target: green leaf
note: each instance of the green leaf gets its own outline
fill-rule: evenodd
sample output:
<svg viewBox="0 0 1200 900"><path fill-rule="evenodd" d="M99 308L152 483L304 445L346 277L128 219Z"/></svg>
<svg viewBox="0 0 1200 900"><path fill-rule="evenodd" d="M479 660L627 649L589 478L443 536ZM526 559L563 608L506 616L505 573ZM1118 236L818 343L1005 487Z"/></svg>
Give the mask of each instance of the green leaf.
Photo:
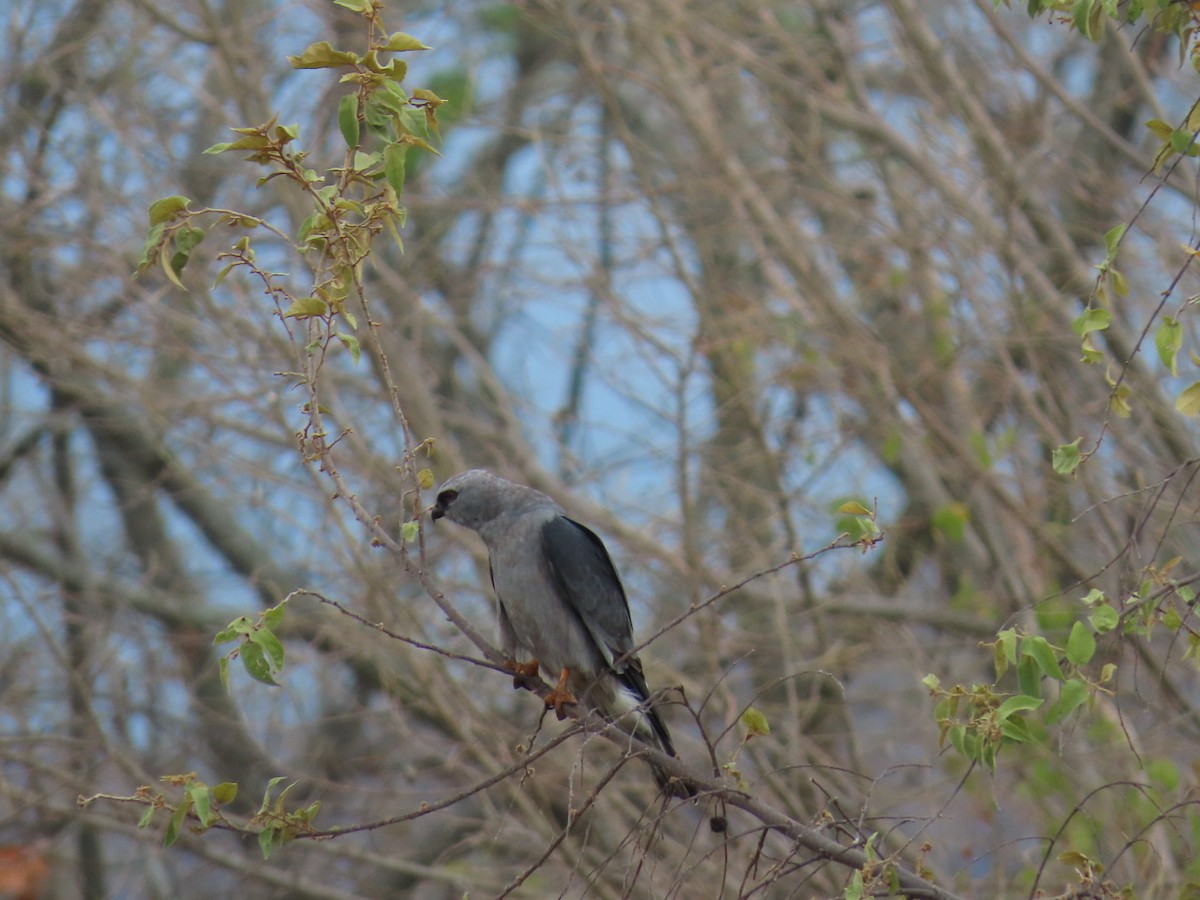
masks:
<svg viewBox="0 0 1200 900"><path fill-rule="evenodd" d="M318 297L308 297L295 300L282 315L286 318L291 317L302 318L325 315L328 311L328 305Z"/></svg>
<svg viewBox="0 0 1200 900"><path fill-rule="evenodd" d="M1081 621L1076 621L1073 626L1065 648L1066 657L1068 661L1077 666L1084 666L1091 660L1096 650L1096 641L1089 627Z"/></svg>
<svg viewBox="0 0 1200 900"><path fill-rule="evenodd" d="M187 254L204 239L205 233L203 229L195 227L185 227L178 230L175 234L174 240L177 250L183 253Z"/></svg>
<svg viewBox="0 0 1200 900"><path fill-rule="evenodd" d="M997 680L1004 676L1009 667L1017 663L1017 635L1015 629L1006 629L998 633L997 638L993 645L993 659Z"/></svg>
<svg viewBox="0 0 1200 900"><path fill-rule="evenodd" d="M354 363L358 363L361 357L361 345L359 339L355 336L339 332L335 335L350 354Z"/></svg>
<svg viewBox="0 0 1200 900"><path fill-rule="evenodd" d="M1177 355L1182 345L1182 328L1179 322L1170 316L1165 316L1155 333L1155 342L1159 357L1165 368L1173 375L1177 375Z"/></svg>
<svg viewBox="0 0 1200 900"><path fill-rule="evenodd" d="M1196 382L1185 389L1178 395L1175 401L1175 409L1180 413L1187 416L1195 416L1200 415L1200 382Z"/></svg>
<svg viewBox="0 0 1200 900"><path fill-rule="evenodd" d="M202 155L218 155L230 149L232 145L230 142L220 142L209 147L202 151Z"/></svg>
<svg viewBox="0 0 1200 900"><path fill-rule="evenodd" d="M1116 628L1119 623L1119 613L1110 605L1104 604L1097 607L1089 617L1090 622L1097 632L1104 633L1111 631Z"/></svg>
<svg viewBox="0 0 1200 900"><path fill-rule="evenodd" d="M1110 267L1108 272L1112 285L1113 289L1118 296L1123 297L1128 296L1129 292L1129 288L1127 280L1123 273L1114 267Z"/></svg>
<svg viewBox="0 0 1200 900"><path fill-rule="evenodd" d="M958 501L940 505L933 513L931 517L931 522L935 530L939 532L952 542L958 543L964 538L966 526L969 520L969 508L966 504Z"/></svg>
<svg viewBox="0 0 1200 900"><path fill-rule="evenodd" d="M1041 696L1018 695L1006 699L997 710L997 718L1002 721L1015 713L1039 708L1045 702Z"/></svg>
<svg viewBox="0 0 1200 900"><path fill-rule="evenodd" d="M258 841L264 860L268 860L271 852L276 842L277 828L273 826L262 828L258 835Z"/></svg>
<svg viewBox="0 0 1200 900"><path fill-rule="evenodd" d="M1173 131L1168 140L1171 149L1180 154L1188 153L1196 136L1190 131L1179 129Z"/></svg>
<svg viewBox="0 0 1200 900"><path fill-rule="evenodd" d="M1043 637L1035 635L1024 639L1021 644L1021 655L1032 657L1037 663L1042 673L1061 682L1064 677L1059 665L1055 651Z"/></svg>
<svg viewBox="0 0 1200 900"><path fill-rule="evenodd" d="M141 830L146 828L150 825L155 812L156 812L156 807L152 805L147 807L139 820L137 827Z"/></svg>
<svg viewBox="0 0 1200 900"><path fill-rule="evenodd" d="M1034 659L1029 656L1023 656L1017 668L1019 690L1024 695L1036 697L1042 696L1041 684L1042 678L1041 670Z"/></svg>
<svg viewBox="0 0 1200 900"><path fill-rule="evenodd" d="M1082 679L1072 678L1063 684L1059 697L1048 709L1046 715L1047 724L1055 724L1062 721L1087 700L1089 691L1087 684Z"/></svg>
<svg viewBox="0 0 1200 900"><path fill-rule="evenodd" d="M406 171L406 160L408 147L398 142L387 144L383 151L384 171L385 177L388 183L398 195L402 194Z"/></svg>
<svg viewBox="0 0 1200 900"><path fill-rule="evenodd" d="M401 534L404 541L411 543L417 539L419 531L418 523L414 521L408 521L401 524Z"/></svg>
<svg viewBox="0 0 1200 900"><path fill-rule="evenodd" d="M937 692L940 688L940 678L936 675L931 673L926 675L921 681L922 686L923 685L932 692Z"/></svg>
<svg viewBox="0 0 1200 900"><path fill-rule="evenodd" d="M1175 130L1174 126L1160 119L1152 119L1145 123L1146 127L1157 137L1164 142L1168 141L1171 135Z"/></svg>
<svg viewBox="0 0 1200 900"><path fill-rule="evenodd" d="M428 50L432 49L414 37L404 32L396 32L389 36L389 37L384 49L394 52L400 52L424 50Z"/></svg>
<svg viewBox="0 0 1200 900"><path fill-rule="evenodd" d="M335 50L328 41L320 41L310 45L298 56L289 55L287 59L294 68L301 69L331 68L358 64L359 56L352 52Z"/></svg>
<svg viewBox="0 0 1200 900"><path fill-rule="evenodd" d="M1106 309L1093 307L1087 309L1074 320L1072 327L1076 334L1081 338L1092 332L1106 330L1111 324L1111 312Z"/></svg>
<svg viewBox="0 0 1200 900"><path fill-rule="evenodd" d="M185 791L195 810L197 817L203 825L210 824L209 819L211 812L209 800L209 791L206 785L196 782L191 782L185 786Z"/></svg>
<svg viewBox="0 0 1200 900"><path fill-rule="evenodd" d="M1101 33L1101 18L1102 8L1098 0L1075 0L1072 9L1072 22L1076 29L1089 40L1095 42Z"/></svg>
<svg viewBox="0 0 1200 900"><path fill-rule="evenodd" d="M236 798L238 791L238 784L230 782L222 782L212 788L212 794L213 798L217 803L222 805L232 803Z"/></svg>
<svg viewBox="0 0 1200 900"><path fill-rule="evenodd" d="M218 644L228 642L235 639L239 636L247 634L253 628L253 624L249 618L243 615L236 618L224 629L217 634L214 638L214 644Z"/></svg>
<svg viewBox="0 0 1200 900"><path fill-rule="evenodd" d="M371 0L334 0L334 4L362 14L370 13L371 9Z"/></svg>
<svg viewBox="0 0 1200 900"><path fill-rule="evenodd" d="M740 718L741 723L746 729L749 737L769 735L770 731L770 727L766 716L761 711L754 707L748 707L742 714Z"/></svg>
<svg viewBox="0 0 1200 900"><path fill-rule="evenodd" d="M1126 230L1126 224L1119 224L1105 233L1104 240L1106 251L1106 258L1110 260L1115 257ZM1167 133L1173 130L1170 125L1166 125ZM1165 135L1162 136L1165 141Z"/></svg>
<svg viewBox="0 0 1200 900"><path fill-rule="evenodd" d="M340 131L346 143L349 148L357 148L360 136L360 130L358 116L358 101L357 94L347 94L339 101L337 117Z"/></svg>
<svg viewBox="0 0 1200 900"><path fill-rule="evenodd" d="M965 726L957 725L949 729L948 734L948 738L951 744L957 752L965 757L968 756L966 738L967 734Z"/></svg>
<svg viewBox="0 0 1200 900"><path fill-rule="evenodd" d="M861 870L855 870L852 875L851 880L844 889L843 894L843 900L861 900L865 895L865 889L864 878Z"/></svg>
<svg viewBox="0 0 1200 900"><path fill-rule="evenodd" d="M263 650L257 643L247 642L242 645L239 652L244 668L251 677L262 683L274 686L278 686L271 675L270 667Z"/></svg>
<svg viewBox="0 0 1200 900"><path fill-rule="evenodd" d="M149 223L151 227L170 221L175 218L182 212L186 211L191 202L189 198L179 195L174 195L155 201L149 208Z"/></svg>
<svg viewBox="0 0 1200 900"><path fill-rule="evenodd" d="M169 848L177 841L182 829L191 804L190 800L186 799L181 801L177 808L171 813L164 835L163 846Z"/></svg>
<svg viewBox="0 0 1200 900"><path fill-rule="evenodd" d="M1173 792L1177 790L1180 780L1180 776L1178 768L1174 762L1168 759L1159 759L1149 761L1146 766L1146 772L1152 783L1164 791Z"/></svg>
<svg viewBox="0 0 1200 900"><path fill-rule="evenodd" d="M223 655L218 661L220 681L227 694L230 690L229 658Z"/></svg>
<svg viewBox="0 0 1200 900"><path fill-rule="evenodd" d="M270 779L264 791L264 796L258 812L260 815L266 812L270 806L272 792L275 786L287 779L286 776L275 776Z"/></svg>
<svg viewBox="0 0 1200 900"><path fill-rule="evenodd" d="M1082 455L1078 446L1083 438L1077 438L1073 442L1056 447L1052 454L1052 468L1057 474L1068 475L1073 474L1082 461Z"/></svg>
<svg viewBox="0 0 1200 900"><path fill-rule="evenodd" d="M1006 738L1016 743L1025 743L1033 738L1026 720L1022 717L1010 717L1001 721L1000 726L1001 734Z"/></svg>
<svg viewBox="0 0 1200 900"><path fill-rule="evenodd" d="M176 267L176 259L168 255L168 248L166 244L163 244L160 249L160 263L165 275L173 284L186 292L186 288L178 278L179 268ZM183 261L186 262L186 256Z"/></svg>
<svg viewBox="0 0 1200 900"><path fill-rule="evenodd" d="M262 624L269 629L275 629L281 624L286 606L286 599L275 606L264 611L262 615Z"/></svg>
<svg viewBox="0 0 1200 900"><path fill-rule="evenodd" d="M251 632L249 636L250 641L262 648L266 656L267 661L274 672L282 669L284 664L284 648L275 634L269 628L261 627Z"/></svg>
<svg viewBox="0 0 1200 900"><path fill-rule="evenodd" d="M872 516L872 511L858 501L852 500L843 503L837 507L836 512L843 515L862 516Z"/></svg>

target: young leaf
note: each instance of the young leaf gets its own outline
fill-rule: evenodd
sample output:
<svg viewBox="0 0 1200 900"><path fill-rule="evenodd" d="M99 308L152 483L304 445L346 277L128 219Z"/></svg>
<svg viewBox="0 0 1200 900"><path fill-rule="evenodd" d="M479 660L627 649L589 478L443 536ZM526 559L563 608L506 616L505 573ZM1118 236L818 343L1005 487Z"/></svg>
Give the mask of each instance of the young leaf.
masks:
<svg viewBox="0 0 1200 900"><path fill-rule="evenodd" d="M236 798L238 791L238 784L230 782L222 782L212 788L212 795L214 800L219 804L225 804L232 803Z"/></svg>
<svg viewBox="0 0 1200 900"><path fill-rule="evenodd" d="M1104 240L1106 251L1106 258L1110 260L1115 258L1118 249L1126 230L1126 224L1119 224L1105 233ZM1160 123L1167 129L1164 133L1159 135L1163 140L1174 129L1165 123ZM1147 123L1149 128L1151 123Z"/></svg>
<svg viewBox="0 0 1200 900"><path fill-rule="evenodd" d="M196 782L192 782L187 785L185 789L187 795L194 807L197 817L203 825L209 825L210 814L211 814L209 789L206 785Z"/></svg>
<svg viewBox="0 0 1200 900"><path fill-rule="evenodd" d="M298 56L289 55L287 59L292 66L297 69L330 68L358 64L359 56L353 52L335 50L328 41L320 41L310 45Z"/></svg>
<svg viewBox="0 0 1200 900"><path fill-rule="evenodd" d="M404 32L397 32L390 35L384 49L394 52L400 52L424 50L428 50L432 49L414 37Z"/></svg>
<svg viewBox="0 0 1200 900"><path fill-rule="evenodd" d="M1044 698L1025 695L1019 695L1007 698L996 711L997 718L1002 721L1013 715L1014 713L1036 709L1043 704Z"/></svg>
<svg viewBox="0 0 1200 900"><path fill-rule="evenodd" d="M1042 675L1036 661L1031 656L1023 656L1017 668L1019 690L1024 695L1038 697L1042 696L1041 687Z"/></svg>
<svg viewBox="0 0 1200 900"><path fill-rule="evenodd" d="M1075 677L1063 683L1059 698L1047 709L1046 718L1047 724L1053 725L1063 720L1078 708L1088 698L1088 685L1082 680Z"/></svg>
<svg viewBox="0 0 1200 900"><path fill-rule="evenodd" d="M1058 662L1056 653L1046 640L1042 636L1035 635L1023 639L1021 646L1021 653L1034 659L1042 673L1057 680L1062 681L1064 677Z"/></svg>
<svg viewBox="0 0 1200 900"><path fill-rule="evenodd" d="M183 799L170 817L164 835L163 846L169 848L177 841L191 805L190 799Z"/></svg>
<svg viewBox="0 0 1200 900"><path fill-rule="evenodd" d="M1089 617L1090 622L1097 632L1104 633L1111 631L1116 628L1119 623L1119 613L1110 605L1104 604L1097 607Z"/></svg>
<svg viewBox="0 0 1200 900"><path fill-rule="evenodd" d="M361 355L361 345L359 340L356 336L345 334L340 332L335 335L350 354L352 359L355 363L359 362Z"/></svg>
<svg viewBox="0 0 1200 900"><path fill-rule="evenodd" d="M1087 664L1095 653L1096 647L1096 641L1089 628L1082 621L1075 621L1066 645L1066 657L1073 665L1082 666Z"/></svg>
<svg viewBox="0 0 1200 900"><path fill-rule="evenodd" d="M1155 334L1155 342L1159 357L1163 364L1172 375L1177 375L1177 356L1182 344L1182 328L1179 322L1169 316L1165 316Z"/></svg>
<svg viewBox="0 0 1200 900"><path fill-rule="evenodd" d="M1082 462L1082 456L1079 449L1079 445L1082 438L1078 438L1071 443L1062 445L1055 449L1052 454L1052 466L1054 471L1059 474L1068 475L1073 474L1075 470Z"/></svg>
<svg viewBox="0 0 1200 900"><path fill-rule="evenodd" d="M156 201L149 207L149 223L151 227L167 222L177 217L179 213L186 211L191 202L189 198L179 195L173 195Z"/></svg>
<svg viewBox="0 0 1200 900"><path fill-rule="evenodd" d="M285 318L289 317L304 318L315 316L323 316L329 311L326 303L320 299L315 297L296 299L283 314Z"/></svg>
<svg viewBox="0 0 1200 900"><path fill-rule="evenodd" d="M192 227L184 227L177 231L174 239L177 250L182 253L187 254L204 239L205 233L203 229Z"/></svg>
<svg viewBox="0 0 1200 900"><path fill-rule="evenodd" d="M1111 313L1106 309L1093 307L1086 310L1075 319L1072 326L1077 335L1081 338L1094 331L1106 330L1111 324Z"/></svg>
<svg viewBox="0 0 1200 900"><path fill-rule="evenodd" d="M1196 382L1185 389L1178 395L1175 401L1175 407L1178 412L1187 416L1195 416L1200 415L1200 382Z"/></svg>
<svg viewBox="0 0 1200 900"><path fill-rule="evenodd" d="M263 650L259 645L252 642L246 642L240 649L240 655L245 669L250 676L256 680L269 685L278 686L272 677L269 665Z"/></svg>
<svg viewBox="0 0 1200 900"><path fill-rule="evenodd" d="M264 611L262 615L262 625L269 629L276 629L282 621L286 605L286 599L278 604Z"/></svg>
<svg viewBox="0 0 1200 900"><path fill-rule="evenodd" d="M360 136L359 122L357 113L358 107L357 94L347 94L340 99L338 109L338 122L341 133L349 148L357 148Z"/></svg>
<svg viewBox="0 0 1200 900"><path fill-rule="evenodd" d="M273 826L263 827L258 836L258 841L264 860L268 860L271 852L276 842L277 828Z"/></svg>
<svg viewBox="0 0 1200 900"><path fill-rule="evenodd" d="M271 669L275 671L282 670L284 663L284 649L281 643L274 633L267 628L263 627L252 631L249 636L250 640L256 645L262 648Z"/></svg>
<svg viewBox="0 0 1200 900"><path fill-rule="evenodd" d="M741 724L746 728L748 736L752 737L757 736L763 736L770 733L770 728L769 723L766 717L761 711L754 707L748 707L742 714L740 718Z"/></svg>
<svg viewBox="0 0 1200 900"><path fill-rule="evenodd" d="M412 521L402 523L401 528L402 539L406 542L412 542L417 539L419 531L419 526L417 522Z"/></svg>
<svg viewBox="0 0 1200 900"><path fill-rule="evenodd" d="M407 146L396 142L387 145L383 153L385 177L388 183L398 195L402 194L406 171Z"/></svg>

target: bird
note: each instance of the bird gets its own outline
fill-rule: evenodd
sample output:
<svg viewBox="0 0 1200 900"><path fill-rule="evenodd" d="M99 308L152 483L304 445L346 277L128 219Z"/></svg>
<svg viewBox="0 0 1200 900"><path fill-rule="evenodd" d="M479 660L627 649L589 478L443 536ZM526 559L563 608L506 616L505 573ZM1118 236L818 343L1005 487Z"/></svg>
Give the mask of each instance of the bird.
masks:
<svg viewBox="0 0 1200 900"><path fill-rule="evenodd" d="M600 538L592 530L568 517L561 506L544 493L481 469L473 469L456 474L442 484L430 513L433 520L444 519L477 532L487 546L491 580L497 600L500 642L516 687L523 687L543 670L554 687L544 701L562 720L567 704L577 703L596 711L631 734L671 756L677 756L670 734L651 698L641 663L635 653L632 622L627 597L613 561ZM657 786L670 797L694 798L695 788L650 763Z"/></svg>

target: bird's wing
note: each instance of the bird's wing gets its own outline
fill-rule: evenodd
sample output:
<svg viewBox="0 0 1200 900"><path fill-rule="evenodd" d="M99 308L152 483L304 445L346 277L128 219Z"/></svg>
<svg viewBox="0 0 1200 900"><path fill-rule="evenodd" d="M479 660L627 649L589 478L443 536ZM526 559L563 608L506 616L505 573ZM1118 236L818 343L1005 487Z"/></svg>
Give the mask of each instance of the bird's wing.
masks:
<svg viewBox="0 0 1200 900"><path fill-rule="evenodd" d="M559 593L579 618L609 665L633 647L632 624L627 599L615 568L600 538L584 526L562 515L558 515L547 521L542 530L543 549L552 578Z"/></svg>
<svg viewBox="0 0 1200 900"><path fill-rule="evenodd" d="M581 621L610 667L634 646L632 624L627 598L614 565L601 539L586 527L560 514L548 521L542 529L543 550L557 590ZM644 703L650 695L640 661L631 655L612 669L616 677L637 703ZM657 710L652 707L645 711L646 721L662 749L671 756L675 754L670 736Z"/></svg>

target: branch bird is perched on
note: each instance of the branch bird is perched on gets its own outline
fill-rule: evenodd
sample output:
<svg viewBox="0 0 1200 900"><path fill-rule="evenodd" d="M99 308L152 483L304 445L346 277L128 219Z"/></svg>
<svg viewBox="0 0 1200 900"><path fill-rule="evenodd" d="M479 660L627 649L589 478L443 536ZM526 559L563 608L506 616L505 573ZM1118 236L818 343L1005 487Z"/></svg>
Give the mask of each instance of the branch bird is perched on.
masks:
<svg viewBox="0 0 1200 900"><path fill-rule="evenodd" d="M488 548L492 584L499 602L498 613L501 649L510 657L518 685L522 676L534 677L543 668L556 685L545 701L562 719L564 704L577 702L596 710L642 740L675 757L672 740L657 710L648 704L649 693L640 661L630 652L634 646L632 624L627 599L616 570L601 540L589 529L567 517L560 506L543 493L476 468L456 475L442 485L431 513L433 520L444 518L477 532ZM694 789L652 766L657 786L674 797L694 797Z"/></svg>

